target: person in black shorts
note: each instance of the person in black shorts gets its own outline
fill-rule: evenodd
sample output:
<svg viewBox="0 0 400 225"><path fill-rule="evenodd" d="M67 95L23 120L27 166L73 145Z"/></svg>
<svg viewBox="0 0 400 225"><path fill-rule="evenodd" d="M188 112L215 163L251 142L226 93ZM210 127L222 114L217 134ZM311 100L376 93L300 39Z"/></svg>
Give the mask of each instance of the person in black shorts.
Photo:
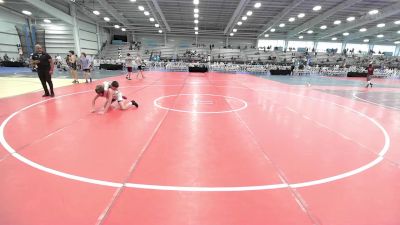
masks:
<svg viewBox="0 0 400 225"><path fill-rule="evenodd" d="M136 78L139 78L139 74L140 74L142 79L145 78L142 71L143 71L143 61L140 56L141 55L137 55L137 59L136 57L135 62L136 62L138 71L136 75Z"/></svg>
<svg viewBox="0 0 400 225"><path fill-rule="evenodd" d="M54 97L55 95L54 93L52 80L51 80L54 69L54 64L52 59L50 55L43 51L43 50L42 46L37 44L36 46L35 44L35 52L32 56L31 59L31 63L32 65L37 67L37 72L45 93L42 97L46 97L49 96ZM46 83L48 83L50 89L50 93L49 91Z"/></svg>
<svg viewBox="0 0 400 225"><path fill-rule="evenodd" d="M127 72L126 79L131 80L132 71L133 63L133 59L130 54L131 53L127 53L127 57L125 59L125 65L127 69Z"/></svg>
<svg viewBox="0 0 400 225"><path fill-rule="evenodd" d="M74 80L72 83L79 83L78 79L77 68L77 58L75 54L74 55L74 51L70 50L72 51L69 51L69 59L68 57L70 70L71 75Z"/></svg>
<svg viewBox="0 0 400 225"><path fill-rule="evenodd" d="M84 77L86 81L86 83L89 83L88 78L92 83L92 79L90 74L91 64L91 63L86 54L87 53L82 52L81 55L79 62L80 62L80 66L83 72Z"/></svg>

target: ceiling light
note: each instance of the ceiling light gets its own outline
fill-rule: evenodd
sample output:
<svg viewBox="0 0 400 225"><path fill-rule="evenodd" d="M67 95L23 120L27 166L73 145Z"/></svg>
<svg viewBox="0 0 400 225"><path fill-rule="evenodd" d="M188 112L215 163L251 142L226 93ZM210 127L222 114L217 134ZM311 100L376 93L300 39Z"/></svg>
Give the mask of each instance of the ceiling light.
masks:
<svg viewBox="0 0 400 225"><path fill-rule="evenodd" d="M247 20L247 16L243 16L242 19L243 21Z"/></svg>
<svg viewBox="0 0 400 225"><path fill-rule="evenodd" d="M44 19L43 22L47 23L51 23L51 20L47 19Z"/></svg>
<svg viewBox="0 0 400 225"><path fill-rule="evenodd" d="M23 10L22 13L26 15L31 15L33 14L29 11Z"/></svg>
<svg viewBox="0 0 400 225"><path fill-rule="evenodd" d="M318 6L313 7L313 11L317 11L321 10L322 7L318 5Z"/></svg>
<svg viewBox="0 0 400 225"><path fill-rule="evenodd" d="M194 28L197 32L198 28L198 27L194 27Z"/></svg>
<svg viewBox="0 0 400 225"><path fill-rule="evenodd" d="M119 29L121 27L118 25L114 25L114 28Z"/></svg>
<svg viewBox="0 0 400 225"><path fill-rule="evenodd" d="M0 3L4 3L4 0L0 0Z"/></svg>
<svg viewBox="0 0 400 225"><path fill-rule="evenodd" d="M398 33L399 34L400 34L400 30L396 32Z"/></svg>
<svg viewBox="0 0 400 225"><path fill-rule="evenodd" d="M154 24L156 25L154 26L158 28L160 25L158 24Z"/></svg>
<svg viewBox="0 0 400 225"><path fill-rule="evenodd" d="M157 32L161 33L164 31L160 30Z"/></svg>
<svg viewBox="0 0 400 225"><path fill-rule="evenodd" d="M195 8L194 11L194 13L199 13L199 9L197 8Z"/></svg>
<svg viewBox="0 0 400 225"><path fill-rule="evenodd" d="M327 27L326 25L325 25L323 25L319 28L323 30L328 28Z"/></svg>
<svg viewBox="0 0 400 225"><path fill-rule="evenodd" d="M198 14L194 14L194 18L199 18L199 15Z"/></svg>
<svg viewBox="0 0 400 225"><path fill-rule="evenodd" d="M269 37L269 34L265 34L264 37Z"/></svg>
<svg viewBox="0 0 400 225"><path fill-rule="evenodd" d="M369 11L370 16L371 15L374 15L380 12L378 11L380 10L375 10L377 9Z"/></svg>
<svg viewBox="0 0 400 225"><path fill-rule="evenodd" d="M110 21L110 18L106 17L104 17L104 20L108 22Z"/></svg>
<svg viewBox="0 0 400 225"><path fill-rule="evenodd" d="M400 24L400 20L396 21L395 20L394 24L399 25Z"/></svg>
<svg viewBox="0 0 400 225"><path fill-rule="evenodd" d="M234 33L230 33L230 36L234 36Z"/></svg>
<svg viewBox="0 0 400 225"><path fill-rule="evenodd" d="M400 41L395 41L394 44L400 44Z"/></svg>
<svg viewBox="0 0 400 225"><path fill-rule="evenodd" d="M378 38L383 38L385 36L382 34L377 35Z"/></svg>
<svg viewBox="0 0 400 225"><path fill-rule="evenodd" d="M337 20L333 22L335 23L333 24L337 25L341 24L341 21L339 20Z"/></svg>
<svg viewBox="0 0 400 225"><path fill-rule="evenodd" d="M381 23L376 25L378 26L376 27L380 28L385 27L385 24L383 23Z"/></svg>
<svg viewBox="0 0 400 225"><path fill-rule="evenodd" d="M355 17L348 17L346 20L349 22L356 20L355 19Z"/></svg>
<svg viewBox="0 0 400 225"><path fill-rule="evenodd" d="M294 16L293 18L292 16L291 19L290 17L288 21L290 22L294 22L295 20Z"/></svg>
<svg viewBox="0 0 400 225"><path fill-rule="evenodd" d="M147 10L146 12L145 10L144 15L149 16L150 14Z"/></svg>
<svg viewBox="0 0 400 225"><path fill-rule="evenodd" d="M261 7L261 3L259 2L258 2L254 4L255 9L256 8L260 8Z"/></svg>
<svg viewBox="0 0 400 225"><path fill-rule="evenodd" d="M126 31L126 28L121 28L122 31Z"/></svg>
<svg viewBox="0 0 400 225"><path fill-rule="evenodd" d="M278 26L282 28L283 27L285 27L285 25L286 24L282 23Z"/></svg>
<svg viewBox="0 0 400 225"><path fill-rule="evenodd" d="M303 39L304 37L303 36L299 36L299 39Z"/></svg>
<svg viewBox="0 0 400 225"><path fill-rule="evenodd" d="M197 24L200 22L196 19L195 21L194 19L194 23Z"/></svg>
<svg viewBox="0 0 400 225"><path fill-rule="evenodd" d="M332 37L332 39L330 40L336 41L338 39L336 37Z"/></svg>
<svg viewBox="0 0 400 225"><path fill-rule="evenodd" d="M237 25L241 26L242 24L242 22L240 21L236 23L238 24Z"/></svg>
<svg viewBox="0 0 400 225"><path fill-rule="evenodd" d="M298 18L302 18L306 16L305 15L304 13L300 13L299 15L298 13Z"/></svg>
<svg viewBox="0 0 400 225"><path fill-rule="evenodd" d="M136 0L130 0L130 2L136 2Z"/></svg>
<svg viewBox="0 0 400 225"><path fill-rule="evenodd" d="M308 30L307 32L308 34L312 34L313 32L313 30Z"/></svg>
<svg viewBox="0 0 400 225"><path fill-rule="evenodd" d="M237 32L237 29L233 29L233 32Z"/></svg>
<svg viewBox="0 0 400 225"><path fill-rule="evenodd" d="M198 5L199 4L199 0L194 0L193 3L193 4Z"/></svg>
<svg viewBox="0 0 400 225"><path fill-rule="evenodd" d="M138 6L138 8L140 11L144 11L144 7L142 6Z"/></svg>
<svg viewBox="0 0 400 225"><path fill-rule="evenodd" d="M364 39L363 42L369 42L369 39Z"/></svg>
<svg viewBox="0 0 400 225"><path fill-rule="evenodd" d="M152 22L154 22L156 20L153 18L148 19Z"/></svg>
<svg viewBox="0 0 400 225"><path fill-rule="evenodd" d="M248 16L250 16L254 13L252 11L248 11L246 14Z"/></svg>
<svg viewBox="0 0 400 225"><path fill-rule="evenodd" d="M358 31L362 32L366 32L368 30L366 28L362 28Z"/></svg>
<svg viewBox="0 0 400 225"><path fill-rule="evenodd" d="M95 11L94 9L93 14L98 15L100 14L100 12L96 10Z"/></svg>
<svg viewBox="0 0 400 225"><path fill-rule="evenodd" d="M274 28L273 28L269 31L274 32L277 30Z"/></svg>
<svg viewBox="0 0 400 225"><path fill-rule="evenodd" d="M343 33L343 36L348 36L349 34L350 33L347 32Z"/></svg>
<svg viewBox="0 0 400 225"><path fill-rule="evenodd" d="M195 34L198 35L198 31L195 31Z"/></svg>

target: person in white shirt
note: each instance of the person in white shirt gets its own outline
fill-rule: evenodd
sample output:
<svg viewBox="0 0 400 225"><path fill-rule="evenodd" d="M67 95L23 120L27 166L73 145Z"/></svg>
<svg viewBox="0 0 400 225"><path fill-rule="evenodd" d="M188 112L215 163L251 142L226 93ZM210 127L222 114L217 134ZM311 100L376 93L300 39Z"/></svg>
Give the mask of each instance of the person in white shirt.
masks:
<svg viewBox="0 0 400 225"><path fill-rule="evenodd" d="M110 81L106 81L101 84L102 85L97 85L95 89L96 95L92 101L92 112L94 113L96 112L100 114L103 114L109 111L110 107L117 108L124 110L131 108L132 108L134 105L137 109L139 106L137 102L133 100L129 101L119 90L119 83L116 81L108 82ZM95 107L96 101L99 97L103 97L106 98L106 102L105 102L103 107L98 111Z"/></svg>
<svg viewBox="0 0 400 225"><path fill-rule="evenodd" d="M81 68L84 73L84 77L86 81L87 84L88 82L88 77L90 80L91 83L92 81L92 79L90 75L91 66L92 66L90 61L86 54L82 52L81 54L80 61Z"/></svg>

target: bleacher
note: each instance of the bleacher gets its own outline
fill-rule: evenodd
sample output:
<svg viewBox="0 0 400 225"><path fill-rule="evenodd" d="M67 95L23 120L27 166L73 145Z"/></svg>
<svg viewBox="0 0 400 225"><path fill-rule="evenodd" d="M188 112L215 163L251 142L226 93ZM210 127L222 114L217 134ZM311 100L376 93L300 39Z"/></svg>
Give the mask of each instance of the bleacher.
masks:
<svg viewBox="0 0 400 225"><path fill-rule="evenodd" d="M196 47L184 48L180 48L173 45L148 47L143 46L138 50L129 50L129 44L115 45L110 44L106 46L97 58L113 63L124 63L124 59L128 51L133 57L139 53L146 62L147 60L148 68L155 69L165 69L175 71L187 71L188 63L195 62L206 62L209 55L211 61L208 68L212 71L227 72L239 72L262 73L268 74L271 69L281 68L288 69L292 65L296 65L292 75L313 75L336 76L346 76L348 72L364 72L370 61L377 67L383 68L375 70L375 77L387 77L396 78L400 77L400 57L394 57L379 55L351 54L345 54L320 52L316 53L312 52L307 53L292 51L273 51L269 49L246 48L213 48L212 50L204 47L200 48ZM163 63L149 62L151 53L160 54L160 59Z"/></svg>
<svg viewBox="0 0 400 225"><path fill-rule="evenodd" d="M113 59L115 60L120 58L120 53L123 59L124 58L128 55L126 54L129 53L133 56L136 56L139 51L137 50L129 50L130 46L129 44L121 44L117 45L111 44L109 44L105 46L105 47L98 56L99 59Z"/></svg>

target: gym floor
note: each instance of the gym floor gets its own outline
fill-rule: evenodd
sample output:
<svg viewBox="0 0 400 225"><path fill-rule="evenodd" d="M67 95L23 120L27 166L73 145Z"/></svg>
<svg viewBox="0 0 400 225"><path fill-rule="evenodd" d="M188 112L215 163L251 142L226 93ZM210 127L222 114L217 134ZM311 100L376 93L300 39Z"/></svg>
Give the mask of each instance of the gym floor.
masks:
<svg viewBox="0 0 400 225"><path fill-rule="evenodd" d="M50 225L91 224L192 225L239 224L309 225L336 224L391 225L400 224L400 80L375 79L373 88L365 89L365 79L349 78L272 76L218 73L197 74L184 72L165 72L147 71L143 80L128 80L119 72L97 72L94 83L72 85L66 74L57 74L56 98L42 98L39 79L35 78L33 73L23 72L2 74L13 79L9 89L1 77L1 96L9 96L0 99L0 203L0 224L11 225L39 224ZM117 80L124 95L139 102L139 107L125 111L113 110L103 115L90 112L95 86L104 80ZM22 92L10 95L8 90L18 89L16 83L24 86ZM27 85L17 79L30 79Z"/></svg>

